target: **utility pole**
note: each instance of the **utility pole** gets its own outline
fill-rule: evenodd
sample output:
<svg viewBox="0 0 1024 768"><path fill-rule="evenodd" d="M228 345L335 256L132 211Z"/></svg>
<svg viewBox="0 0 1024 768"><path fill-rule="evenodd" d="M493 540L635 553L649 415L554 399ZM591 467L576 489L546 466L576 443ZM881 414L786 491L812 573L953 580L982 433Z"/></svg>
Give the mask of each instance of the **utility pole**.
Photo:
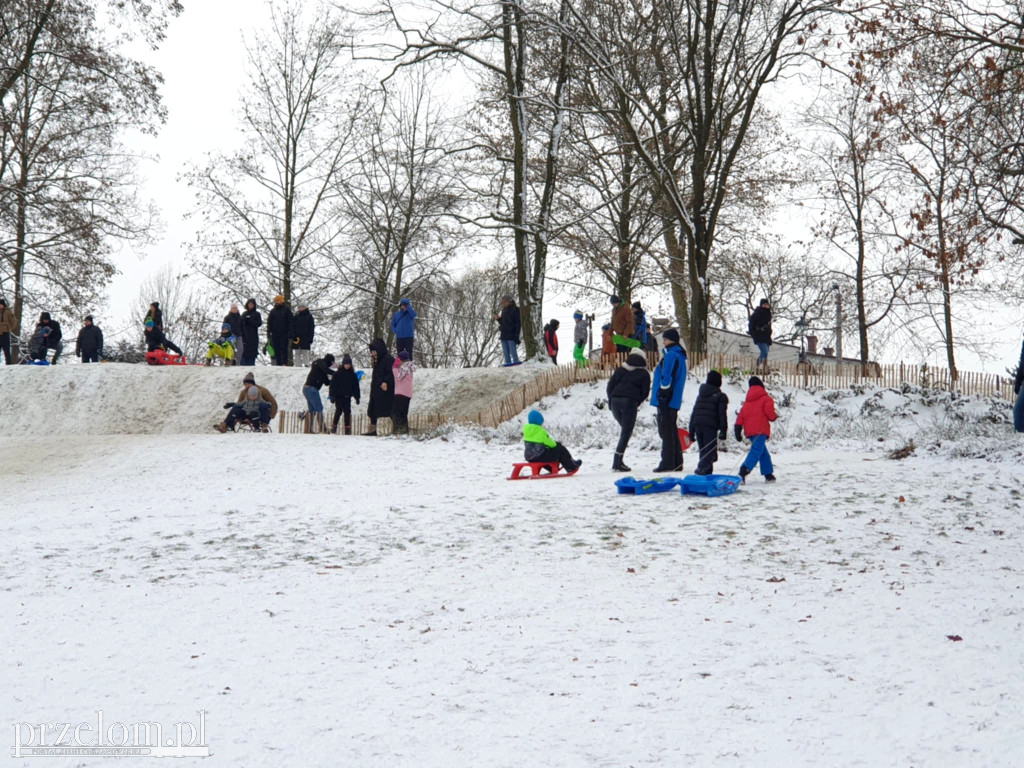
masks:
<svg viewBox="0 0 1024 768"><path fill-rule="evenodd" d="M842 347L842 301L838 283L834 282L832 286L836 299L836 343L837 365L838 369L842 367L843 354Z"/></svg>

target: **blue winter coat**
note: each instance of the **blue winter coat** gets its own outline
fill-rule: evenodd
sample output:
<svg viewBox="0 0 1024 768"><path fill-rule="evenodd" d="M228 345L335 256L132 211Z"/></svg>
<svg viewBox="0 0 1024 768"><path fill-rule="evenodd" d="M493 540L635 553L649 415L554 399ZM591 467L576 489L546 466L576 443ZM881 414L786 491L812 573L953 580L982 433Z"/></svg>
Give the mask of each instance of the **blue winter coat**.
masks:
<svg viewBox="0 0 1024 768"><path fill-rule="evenodd" d="M414 338L414 322L417 316L416 312L410 305L407 310L403 307L394 313L391 323L391 330L396 338Z"/></svg>
<svg viewBox="0 0 1024 768"><path fill-rule="evenodd" d="M658 393L663 388L670 388L672 392L668 407L677 410L681 407L684 387L687 374L687 357L681 346L673 344L666 346L663 358L658 364L653 375L651 393L651 405L658 407Z"/></svg>

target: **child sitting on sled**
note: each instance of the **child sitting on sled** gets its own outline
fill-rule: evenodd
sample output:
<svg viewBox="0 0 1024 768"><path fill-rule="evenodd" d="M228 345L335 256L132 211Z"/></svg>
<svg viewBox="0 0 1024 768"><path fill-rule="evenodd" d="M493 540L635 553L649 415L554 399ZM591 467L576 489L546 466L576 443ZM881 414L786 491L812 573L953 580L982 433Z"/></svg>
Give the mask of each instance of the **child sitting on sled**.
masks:
<svg viewBox="0 0 1024 768"><path fill-rule="evenodd" d="M742 440L744 432L751 441L751 447L747 456L740 468L739 474L744 481L757 464L761 472L767 482L774 482L773 465L766 443L771 433L771 424L777 417L773 399L768 395L760 378L753 375L748 382L749 390L734 425L736 440Z"/></svg>
<svg viewBox="0 0 1024 768"><path fill-rule="evenodd" d="M526 461L536 463L549 462L560 463L566 472L571 474L578 470L582 464L582 460L574 460L567 448L552 438L543 427L543 416L538 410L531 410L528 415L528 423L523 426L523 435L525 444L524 455Z"/></svg>
<svg viewBox="0 0 1024 768"><path fill-rule="evenodd" d="M208 350L205 365L210 366L215 358L222 358L227 366L233 364L235 350L234 345L237 337L233 333L230 324L223 322L220 335L215 339L208 342Z"/></svg>

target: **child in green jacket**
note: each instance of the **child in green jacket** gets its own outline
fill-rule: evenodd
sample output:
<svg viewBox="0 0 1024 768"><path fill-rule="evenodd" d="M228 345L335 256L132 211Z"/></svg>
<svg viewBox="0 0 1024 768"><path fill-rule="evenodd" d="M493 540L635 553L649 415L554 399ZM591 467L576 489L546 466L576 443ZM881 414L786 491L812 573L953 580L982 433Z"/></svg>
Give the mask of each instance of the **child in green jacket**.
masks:
<svg viewBox="0 0 1024 768"><path fill-rule="evenodd" d="M524 455L527 462L559 462L568 474L576 472L582 464L582 460L574 460L567 448L550 437L543 427L543 416L538 410L531 410L528 415L528 423L523 426L523 433L525 444Z"/></svg>

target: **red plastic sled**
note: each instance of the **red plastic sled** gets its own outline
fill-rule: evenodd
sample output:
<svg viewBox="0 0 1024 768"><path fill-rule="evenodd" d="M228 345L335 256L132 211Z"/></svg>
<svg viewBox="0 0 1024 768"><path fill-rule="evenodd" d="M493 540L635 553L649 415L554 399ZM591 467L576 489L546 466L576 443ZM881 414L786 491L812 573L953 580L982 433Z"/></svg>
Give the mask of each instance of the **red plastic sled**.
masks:
<svg viewBox="0 0 1024 768"><path fill-rule="evenodd" d="M146 362L150 365L186 365L187 363L184 356L170 353L165 350L158 349L145 353Z"/></svg>
<svg viewBox="0 0 1024 768"><path fill-rule="evenodd" d="M685 451L693 444L693 440L687 430L679 427L678 431L682 450Z"/></svg>
<svg viewBox="0 0 1024 768"><path fill-rule="evenodd" d="M511 480L536 479L547 479L559 477L569 477L575 474L575 471L570 473L560 472L560 464L557 462L519 462L513 464L513 471L511 476L506 479ZM523 476L520 475L527 467L531 470L530 474ZM545 474L541 474L544 469L550 470Z"/></svg>

